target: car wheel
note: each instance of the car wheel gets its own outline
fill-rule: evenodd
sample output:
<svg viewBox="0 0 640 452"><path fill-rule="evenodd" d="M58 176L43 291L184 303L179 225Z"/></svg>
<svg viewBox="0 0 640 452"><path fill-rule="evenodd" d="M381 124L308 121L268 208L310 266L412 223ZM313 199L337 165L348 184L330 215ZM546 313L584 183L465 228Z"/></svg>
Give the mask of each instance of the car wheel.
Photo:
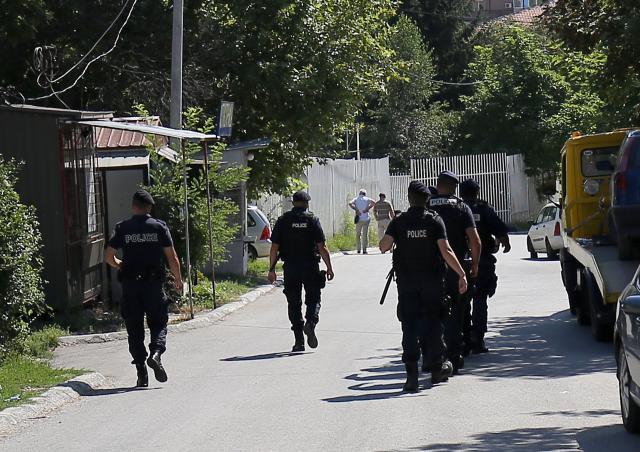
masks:
<svg viewBox="0 0 640 452"><path fill-rule="evenodd" d="M533 244L530 237L527 237L527 248L530 254L530 258L532 259L536 259L538 258L538 254L535 250L533 246Z"/></svg>
<svg viewBox="0 0 640 452"><path fill-rule="evenodd" d="M631 433L640 433L640 408L632 398L630 388L632 381L627 362L624 347L622 344L618 348L618 357L617 361L618 367L618 372L619 388L621 411L624 426L627 431Z"/></svg>
<svg viewBox="0 0 640 452"><path fill-rule="evenodd" d="M556 260L558 257L558 251L554 250L553 249L548 239L549 238L545 239L545 245L547 256L549 260Z"/></svg>
<svg viewBox="0 0 640 452"><path fill-rule="evenodd" d="M255 260L258 258L258 254L257 251L253 246L249 246L248 249L249 260Z"/></svg>

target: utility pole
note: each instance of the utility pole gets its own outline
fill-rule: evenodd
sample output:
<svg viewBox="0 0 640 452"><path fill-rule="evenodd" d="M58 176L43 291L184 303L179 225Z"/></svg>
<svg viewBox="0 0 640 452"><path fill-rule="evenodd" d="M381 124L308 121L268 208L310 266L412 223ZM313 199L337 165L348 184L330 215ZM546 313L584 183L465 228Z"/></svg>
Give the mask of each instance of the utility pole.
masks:
<svg viewBox="0 0 640 452"><path fill-rule="evenodd" d="M181 129L182 121L181 117L182 111L182 77L183 55L183 0L174 0L173 7L172 43L171 66L171 91L170 114L170 127L174 129ZM183 208L185 225L186 267L187 272L188 296L190 311L190 318L194 318L191 271L189 229L188 181L188 179L185 150L184 145L180 140L176 140L172 143L177 152L182 152L183 158L185 165L183 177L184 183L184 204Z"/></svg>
<svg viewBox="0 0 640 452"><path fill-rule="evenodd" d="M181 129L182 97L182 77L183 55L183 0L174 0L173 5L172 51L171 58L171 92L170 115L170 127L176 129Z"/></svg>

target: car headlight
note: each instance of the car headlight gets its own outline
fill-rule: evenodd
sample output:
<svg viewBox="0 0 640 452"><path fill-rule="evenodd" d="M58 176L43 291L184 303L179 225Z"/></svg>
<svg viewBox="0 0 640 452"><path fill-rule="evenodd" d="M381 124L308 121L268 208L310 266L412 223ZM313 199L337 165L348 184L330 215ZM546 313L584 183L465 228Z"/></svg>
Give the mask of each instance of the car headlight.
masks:
<svg viewBox="0 0 640 452"><path fill-rule="evenodd" d="M600 183L598 180L594 179L586 179L584 183L584 192L590 196L594 196L598 194L600 190Z"/></svg>

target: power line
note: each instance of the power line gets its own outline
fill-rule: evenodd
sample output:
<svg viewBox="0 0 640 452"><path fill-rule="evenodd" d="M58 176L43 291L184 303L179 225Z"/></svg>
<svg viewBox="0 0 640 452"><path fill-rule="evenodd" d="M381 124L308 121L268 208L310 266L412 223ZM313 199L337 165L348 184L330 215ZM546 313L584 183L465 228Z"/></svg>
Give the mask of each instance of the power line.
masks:
<svg viewBox="0 0 640 452"><path fill-rule="evenodd" d="M102 40L114 26L118 20L122 15L126 9L130 2L130 0L127 0L123 5L117 15L111 23L103 33L85 55L75 64L65 72L65 73L51 81L52 84L58 82L64 78L83 62L95 49Z"/></svg>
<svg viewBox="0 0 640 452"><path fill-rule="evenodd" d="M53 97L59 97L57 96L75 87L84 76L91 65L95 62L111 53L116 48L121 36L122 32L129 21L138 0L133 0L133 2L126 18L124 22L119 29L113 45L110 49L89 61L82 72L71 85L61 90L57 91L54 90L51 94L33 98L28 98L28 101L41 100ZM61 79L65 74L57 79L57 80Z"/></svg>
<svg viewBox="0 0 640 452"><path fill-rule="evenodd" d="M487 83L488 81L489 80L484 80L469 82L451 82L439 80L429 80L430 82L443 85L452 86L472 86L480 84Z"/></svg>

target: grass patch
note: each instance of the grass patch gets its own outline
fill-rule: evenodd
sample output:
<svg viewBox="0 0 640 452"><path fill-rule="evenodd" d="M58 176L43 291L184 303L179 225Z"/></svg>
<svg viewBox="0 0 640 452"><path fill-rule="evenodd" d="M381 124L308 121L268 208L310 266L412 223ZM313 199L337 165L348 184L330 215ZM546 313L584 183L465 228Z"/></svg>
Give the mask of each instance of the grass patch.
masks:
<svg viewBox="0 0 640 452"><path fill-rule="evenodd" d="M22 352L28 356L38 358L50 358L52 355L52 351L58 345L60 337L66 335L67 331L55 325L45 327L31 334L22 344Z"/></svg>
<svg viewBox="0 0 640 452"><path fill-rule="evenodd" d="M270 263L269 258L260 258L249 261L248 270L248 274L253 277L260 278L260 277L265 279L270 267ZM282 261L279 261L276 266L276 271L281 272L283 268L283 264Z"/></svg>
<svg viewBox="0 0 640 452"><path fill-rule="evenodd" d="M356 250L355 225L351 216L345 216L342 230L329 239L327 241L327 246L331 252L342 251L351 251ZM375 221L372 217L369 227L369 247L377 246L377 226Z"/></svg>
<svg viewBox="0 0 640 452"><path fill-rule="evenodd" d="M10 355L0 365L0 410L21 404L33 397L37 396L53 386L64 382L83 373L82 371L73 369L53 369L45 362L30 357L18 355Z"/></svg>

